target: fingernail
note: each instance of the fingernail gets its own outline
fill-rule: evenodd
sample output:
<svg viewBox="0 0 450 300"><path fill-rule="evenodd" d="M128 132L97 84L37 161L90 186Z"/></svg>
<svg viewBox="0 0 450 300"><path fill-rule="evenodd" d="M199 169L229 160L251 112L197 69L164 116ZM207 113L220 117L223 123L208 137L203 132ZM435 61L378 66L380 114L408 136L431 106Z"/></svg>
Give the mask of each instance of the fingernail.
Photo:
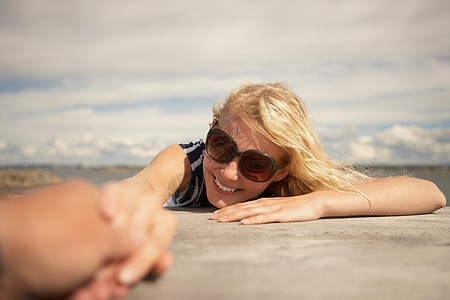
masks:
<svg viewBox="0 0 450 300"><path fill-rule="evenodd" d="M119 275L118 279L122 284L127 285L133 282L134 281L135 273L133 269L129 268L130 269L125 269L120 272Z"/></svg>
<svg viewBox="0 0 450 300"><path fill-rule="evenodd" d="M215 211L211 214L210 218L213 219L217 218L218 214L217 211Z"/></svg>

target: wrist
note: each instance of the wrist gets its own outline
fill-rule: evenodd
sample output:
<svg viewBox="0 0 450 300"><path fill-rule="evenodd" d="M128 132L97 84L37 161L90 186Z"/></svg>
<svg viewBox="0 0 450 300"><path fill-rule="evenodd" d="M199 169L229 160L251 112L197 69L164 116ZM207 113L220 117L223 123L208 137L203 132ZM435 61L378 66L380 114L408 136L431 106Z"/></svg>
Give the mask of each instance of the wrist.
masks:
<svg viewBox="0 0 450 300"><path fill-rule="evenodd" d="M367 215L369 210L366 199L361 196L355 192L351 191L341 190L328 190L326 191L322 191L323 195L321 197L323 204L323 217L337 217L350 216Z"/></svg>
<svg viewBox="0 0 450 300"><path fill-rule="evenodd" d="M146 193L153 190L153 186L149 180L144 176L143 176L138 173L139 174L134 175L133 177L127 178L119 182L121 182L133 186L133 188L137 189L142 193Z"/></svg>
<svg viewBox="0 0 450 300"><path fill-rule="evenodd" d="M316 210L318 214L318 218L320 218L329 217L330 207L330 200L331 198L328 192L330 191L316 191L309 194L312 199L312 203L313 202L315 206L315 210Z"/></svg>

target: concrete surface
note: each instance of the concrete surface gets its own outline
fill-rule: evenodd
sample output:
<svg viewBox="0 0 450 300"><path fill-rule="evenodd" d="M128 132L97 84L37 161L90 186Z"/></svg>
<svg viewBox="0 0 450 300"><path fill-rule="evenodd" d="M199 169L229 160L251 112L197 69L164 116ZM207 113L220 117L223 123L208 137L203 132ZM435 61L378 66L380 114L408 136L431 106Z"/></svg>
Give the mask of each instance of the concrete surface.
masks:
<svg viewBox="0 0 450 300"><path fill-rule="evenodd" d="M300 223L272 224L252 226L245 226L238 223L219 223L208 219L210 211L202 209L178 210L179 227L172 245L175 262L173 266L166 274L154 281L144 281L137 285L126 299L326 299L450 299L450 207L445 207L433 214L393 217L335 218Z"/></svg>

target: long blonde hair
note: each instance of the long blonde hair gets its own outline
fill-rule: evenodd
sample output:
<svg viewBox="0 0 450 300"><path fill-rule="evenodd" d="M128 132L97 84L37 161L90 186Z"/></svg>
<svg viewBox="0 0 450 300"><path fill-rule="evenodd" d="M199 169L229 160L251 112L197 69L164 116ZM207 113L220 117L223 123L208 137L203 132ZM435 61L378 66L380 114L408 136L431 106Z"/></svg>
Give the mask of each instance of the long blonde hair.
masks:
<svg viewBox="0 0 450 300"><path fill-rule="evenodd" d="M288 153L290 162L290 174L281 181L272 183L271 187L277 196L287 196L300 195L320 190L335 189L351 186L358 178L368 178L349 167L334 162L327 157L313 128L304 103L301 98L291 91L286 85L281 83L267 84L254 84L250 82L245 82L237 88L223 101L217 102L213 108L214 117L220 121L221 117L228 113L233 113L240 117L246 125L262 134Z"/></svg>

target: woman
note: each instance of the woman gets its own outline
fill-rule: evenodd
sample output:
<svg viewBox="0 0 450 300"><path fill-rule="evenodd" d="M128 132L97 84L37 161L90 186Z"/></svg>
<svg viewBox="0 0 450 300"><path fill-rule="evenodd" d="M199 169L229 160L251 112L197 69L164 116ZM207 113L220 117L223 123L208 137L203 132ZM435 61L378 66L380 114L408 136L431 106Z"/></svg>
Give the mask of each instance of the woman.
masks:
<svg viewBox="0 0 450 300"><path fill-rule="evenodd" d="M223 222L240 220L244 224L257 224L271 222L285 222L315 220L321 217L367 215L401 215L433 212L445 205L445 197L432 182L408 177L373 179L331 161L324 153L310 122L303 101L283 84L260 84L244 83L235 90L222 102L217 103L213 108L214 120L205 142L201 141L170 146L159 153L148 166L131 178L105 186L102 197L106 214L114 220L136 219L136 223L145 223L144 209L154 200L165 206L214 206L220 209L212 213L211 219ZM146 270L139 261L145 261L145 253L136 253L134 279L144 276ZM141 197L152 191L153 197Z"/></svg>
<svg viewBox="0 0 450 300"><path fill-rule="evenodd" d="M372 179L346 167L336 164L326 156L311 124L303 101L283 84L261 84L243 83L222 102L218 102L213 108L214 118L206 143L202 141L170 146L159 153L149 165L133 177L118 183L109 184L105 189L104 200L107 208L126 214L127 209L117 209L137 207L140 203L132 203L136 195L153 190L160 203L166 206L201 206L212 205L221 209L211 214L211 219L226 221L240 220L244 224L275 222L303 221L332 216L377 215L401 215L433 212L445 205L445 197L435 185L429 181L407 177Z"/></svg>

